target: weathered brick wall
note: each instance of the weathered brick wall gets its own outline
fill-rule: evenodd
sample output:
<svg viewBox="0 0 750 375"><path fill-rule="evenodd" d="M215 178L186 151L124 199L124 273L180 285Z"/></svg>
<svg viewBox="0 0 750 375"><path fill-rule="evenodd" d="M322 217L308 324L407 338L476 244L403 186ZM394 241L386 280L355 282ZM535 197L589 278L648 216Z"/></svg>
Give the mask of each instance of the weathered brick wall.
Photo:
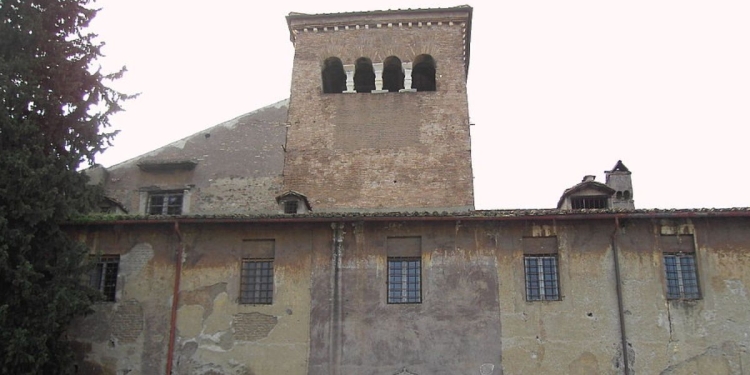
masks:
<svg viewBox="0 0 750 375"><path fill-rule="evenodd" d="M344 30L310 31L297 34L289 118L290 126L288 134L283 186L306 194L315 210L335 211L407 209L467 209L473 207L473 193L464 53L463 49L465 26L459 22L425 25L430 15L412 15L414 23L410 28L405 24ZM326 58L334 56L351 65L359 57L370 57L375 64L393 54L408 63L421 54L430 54L436 61L437 91L429 92L334 94L322 94L321 67ZM353 20L340 19L331 22L345 23ZM417 26L420 19L425 21L422 26ZM356 20L365 23L375 20Z"/></svg>
<svg viewBox="0 0 750 375"><path fill-rule="evenodd" d="M105 190L107 195L121 203L130 214L141 214L140 209L145 203L141 191L149 189L158 190L184 190L189 200L186 205L188 214L246 213L273 212L279 211L274 197L281 192L282 174L284 154L283 147L286 131L287 103L280 102L239 117L110 168L106 175ZM198 163L192 171L142 171L138 166L138 162L147 161L191 160Z"/></svg>

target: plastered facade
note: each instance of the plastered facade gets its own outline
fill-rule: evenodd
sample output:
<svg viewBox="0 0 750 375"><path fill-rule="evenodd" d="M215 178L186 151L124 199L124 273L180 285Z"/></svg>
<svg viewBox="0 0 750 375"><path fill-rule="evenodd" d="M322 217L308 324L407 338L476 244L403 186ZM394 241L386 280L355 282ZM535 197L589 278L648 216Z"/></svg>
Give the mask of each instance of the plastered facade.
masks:
<svg viewBox="0 0 750 375"><path fill-rule="evenodd" d="M624 325L631 374L740 374L747 373L750 308L746 289L748 285L748 218L680 219L694 240L701 296L698 300L667 300L660 219L566 219L564 214L549 221L529 217L508 221L440 217L422 221L397 219L260 223L251 221L228 223L180 223L181 241L170 222L76 227L76 233L99 251L121 254L117 302L97 304L95 313L77 322L71 334L87 352L82 368L93 373L163 374L171 329L175 329L174 374L394 374L405 368L411 374L479 374L530 374L560 372L572 374L625 374L620 318ZM396 236L421 239L422 302L417 304L387 304L387 240ZM523 238L555 236L558 246L560 301L526 301ZM246 305L238 303L243 242L251 238L275 241L273 303L269 305ZM169 319L178 248L184 246L175 328L171 328ZM622 314L618 310L614 256L618 256L622 290Z"/></svg>

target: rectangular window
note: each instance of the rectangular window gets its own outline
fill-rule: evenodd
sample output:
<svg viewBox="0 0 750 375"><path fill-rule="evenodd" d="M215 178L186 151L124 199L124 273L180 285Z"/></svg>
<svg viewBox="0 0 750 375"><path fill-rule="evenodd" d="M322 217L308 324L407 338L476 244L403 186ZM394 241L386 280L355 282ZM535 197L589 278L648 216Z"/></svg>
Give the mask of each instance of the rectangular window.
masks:
<svg viewBox="0 0 750 375"><path fill-rule="evenodd" d="M119 255L103 255L98 260L95 266L92 270L89 276L89 285L93 288L99 290L104 296L104 300L110 302L115 302L117 280L119 264Z"/></svg>
<svg viewBox="0 0 750 375"><path fill-rule="evenodd" d="M608 208L608 197L604 196L582 196L577 197L571 197L571 203L572 209L604 209Z"/></svg>
<svg viewBox="0 0 750 375"><path fill-rule="evenodd" d="M526 295L526 301L556 300L560 299L559 293L557 263L557 259L556 255L537 255L531 256L527 255L524 257L525 271Z"/></svg>
<svg viewBox="0 0 750 375"><path fill-rule="evenodd" d="M149 215L182 215L183 199L183 194L182 190L177 192L158 192L149 194L147 209Z"/></svg>
<svg viewBox="0 0 750 375"><path fill-rule="evenodd" d="M240 303L245 304L272 304L273 299L274 279L273 259L243 259L241 269L240 299Z"/></svg>
<svg viewBox="0 0 750 375"><path fill-rule="evenodd" d="M421 303L421 258L417 257L388 257L388 303L396 304L405 303Z"/></svg>
<svg viewBox="0 0 750 375"><path fill-rule="evenodd" d="M298 201L291 200L289 201L284 202L284 213L287 214L296 214L298 211Z"/></svg>
<svg viewBox="0 0 750 375"><path fill-rule="evenodd" d="M673 254L664 253L664 261L667 284L667 299L699 299L700 297L694 254L671 253Z"/></svg>

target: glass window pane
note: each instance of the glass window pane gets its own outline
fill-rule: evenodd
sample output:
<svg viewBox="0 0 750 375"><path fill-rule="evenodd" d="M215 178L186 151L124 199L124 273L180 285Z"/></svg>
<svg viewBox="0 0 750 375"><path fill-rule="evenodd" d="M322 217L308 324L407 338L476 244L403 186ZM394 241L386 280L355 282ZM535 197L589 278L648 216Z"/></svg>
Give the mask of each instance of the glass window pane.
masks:
<svg viewBox="0 0 750 375"><path fill-rule="evenodd" d="M388 258L388 303L417 303L421 302L421 287L420 283L421 259L409 258Z"/></svg>
<svg viewBox="0 0 750 375"><path fill-rule="evenodd" d="M243 260L241 270L240 303L247 304L272 304L274 279L273 281L273 260Z"/></svg>

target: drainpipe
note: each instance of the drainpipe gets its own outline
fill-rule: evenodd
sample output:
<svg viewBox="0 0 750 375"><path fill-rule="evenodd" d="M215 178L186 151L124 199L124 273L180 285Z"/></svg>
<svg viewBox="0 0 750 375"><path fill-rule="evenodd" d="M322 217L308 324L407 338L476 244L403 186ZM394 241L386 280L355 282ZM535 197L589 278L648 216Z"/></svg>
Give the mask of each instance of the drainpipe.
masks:
<svg viewBox="0 0 750 375"><path fill-rule="evenodd" d="M617 302L618 306L619 324L622 350L624 365L624 371L625 375L630 375L629 360L627 341L625 327L625 320L623 302L623 297L621 283L621 279L619 261L619 253L616 239L619 232L619 218L615 216L615 228L611 237L611 245L613 250L614 266L616 285Z"/></svg>
<svg viewBox="0 0 750 375"><path fill-rule="evenodd" d="M333 270L331 284L332 291L330 327L329 364L329 371L331 375L338 375L342 347L341 326L343 318L342 313L342 295L341 268L343 248L344 227L344 223L332 223L331 226L333 230L332 253L332 266Z"/></svg>
<svg viewBox="0 0 750 375"><path fill-rule="evenodd" d="M166 368L165 375L172 375L176 329L177 312L179 301L179 295L182 265L182 260L184 252L184 246L183 237L180 231L179 222L175 221L174 226L174 230L178 238L178 243L177 254L175 262L175 275L173 291L173 297L170 320L170 327Z"/></svg>

